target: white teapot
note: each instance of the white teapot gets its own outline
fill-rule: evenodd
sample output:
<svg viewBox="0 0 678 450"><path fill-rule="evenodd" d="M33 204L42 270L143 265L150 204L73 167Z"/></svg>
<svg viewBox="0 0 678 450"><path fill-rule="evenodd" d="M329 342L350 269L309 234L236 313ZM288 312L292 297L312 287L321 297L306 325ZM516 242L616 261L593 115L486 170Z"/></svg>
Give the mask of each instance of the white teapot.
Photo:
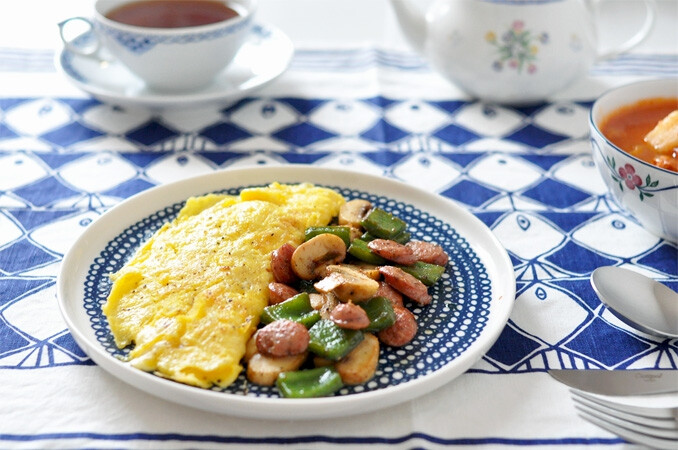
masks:
<svg viewBox="0 0 678 450"><path fill-rule="evenodd" d="M596 60L610 57L629 50L640 43L646 38L654 23L656 8L654 0L642 0L645 6L645 20L640 30L628 40L616 48L604 53L598 48L596 22L595 3L601 0L435 0L425 13L421 8L420 0L390 0L406 39L431 65L441 75L470 94L489 102L520 104L537 102L563 89L585 74Z"/></svg>

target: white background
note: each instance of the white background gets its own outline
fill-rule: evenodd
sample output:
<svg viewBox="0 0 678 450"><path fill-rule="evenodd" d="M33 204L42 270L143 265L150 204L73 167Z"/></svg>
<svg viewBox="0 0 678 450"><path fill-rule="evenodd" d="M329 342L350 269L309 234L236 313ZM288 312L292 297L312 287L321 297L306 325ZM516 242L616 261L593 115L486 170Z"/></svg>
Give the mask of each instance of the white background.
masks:
<svg viewBox="0 0 678 450"><path fill-rule="evenodd" d="M274 25L286 32L298 46L342 46L375 45L387 48L408 49L397 25L389 0L260 0L258 13L259 19ZM91 15L94 0L32 0L10 1L0 1L0 47L11 48L54 49L61 47L56 25L59 21L72 16ZM604 14L600 24L601 41L603 45L612 45L621 41L641 24L644 8L639 0L596 0ZM678 53L678 0L657 0L659 13L657 23L649 38L634 51L641 53ZM424 7L432 2L428 0L414 0Z"/></svg>

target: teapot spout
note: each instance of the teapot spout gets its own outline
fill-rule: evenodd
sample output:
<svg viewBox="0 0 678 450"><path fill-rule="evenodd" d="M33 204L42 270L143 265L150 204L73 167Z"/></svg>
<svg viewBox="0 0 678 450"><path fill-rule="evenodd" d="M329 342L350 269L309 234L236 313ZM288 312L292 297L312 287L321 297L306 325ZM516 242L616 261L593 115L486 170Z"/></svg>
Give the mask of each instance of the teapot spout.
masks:
<svg viewBox="0 0 678 450"><path fill-rule="evenodd" d="M424 51L427 29L425 13L420 7L419 9L413 0L391 0L391 4L395 12L397 20L404 35L409 44L417 51L422 55Z"/></svg>

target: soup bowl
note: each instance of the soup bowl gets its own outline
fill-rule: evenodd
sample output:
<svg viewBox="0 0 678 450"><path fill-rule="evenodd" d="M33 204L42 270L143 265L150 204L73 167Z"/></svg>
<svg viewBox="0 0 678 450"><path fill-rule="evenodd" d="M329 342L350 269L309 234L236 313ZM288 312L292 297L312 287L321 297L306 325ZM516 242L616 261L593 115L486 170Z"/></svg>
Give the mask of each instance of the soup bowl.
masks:
<svg viewBox="0 0 678 450"><path fill-rule="evenodd" d="M646 99L661 98L678 98L678 78L667 78L640 81L611 89L599 97L594 103L590 113L589 121L593 159L611 195L621 207L631 215L648 231L671 242L678 242L678 172L658 167L631 155L610 141L601 130L601 123L611 112Z"/></svg>

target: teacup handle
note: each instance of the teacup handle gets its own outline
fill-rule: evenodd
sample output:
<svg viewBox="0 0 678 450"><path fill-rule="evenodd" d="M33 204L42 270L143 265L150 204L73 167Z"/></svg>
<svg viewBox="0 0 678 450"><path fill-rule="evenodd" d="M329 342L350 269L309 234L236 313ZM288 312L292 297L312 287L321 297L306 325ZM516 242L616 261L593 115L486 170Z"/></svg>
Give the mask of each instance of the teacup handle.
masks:
<svg viewBox="0 0 678 450"><path fill-rule="evenodd" d="M627 52L641 43L646 39L655 23L656 15L656 4L655 0L642 0L645 7L645 19L643 24L639 30L631 37L626 41L615 48L605 52L597 54L599 59L608 59L623 53Z"/></svg>
<svg viewBox="0 0 678 450"><path fill-rule="evenodd" d="M84 56L94 56L98 51L100 47L99 40L94 32L94 25L92 21L84 17L73 17L63 21L58 24L61 39L68 50L76 54ZM75 25L79 25L81 30L69 38L69 29ZM84 23L84 29L81 28Z"/></svg>

